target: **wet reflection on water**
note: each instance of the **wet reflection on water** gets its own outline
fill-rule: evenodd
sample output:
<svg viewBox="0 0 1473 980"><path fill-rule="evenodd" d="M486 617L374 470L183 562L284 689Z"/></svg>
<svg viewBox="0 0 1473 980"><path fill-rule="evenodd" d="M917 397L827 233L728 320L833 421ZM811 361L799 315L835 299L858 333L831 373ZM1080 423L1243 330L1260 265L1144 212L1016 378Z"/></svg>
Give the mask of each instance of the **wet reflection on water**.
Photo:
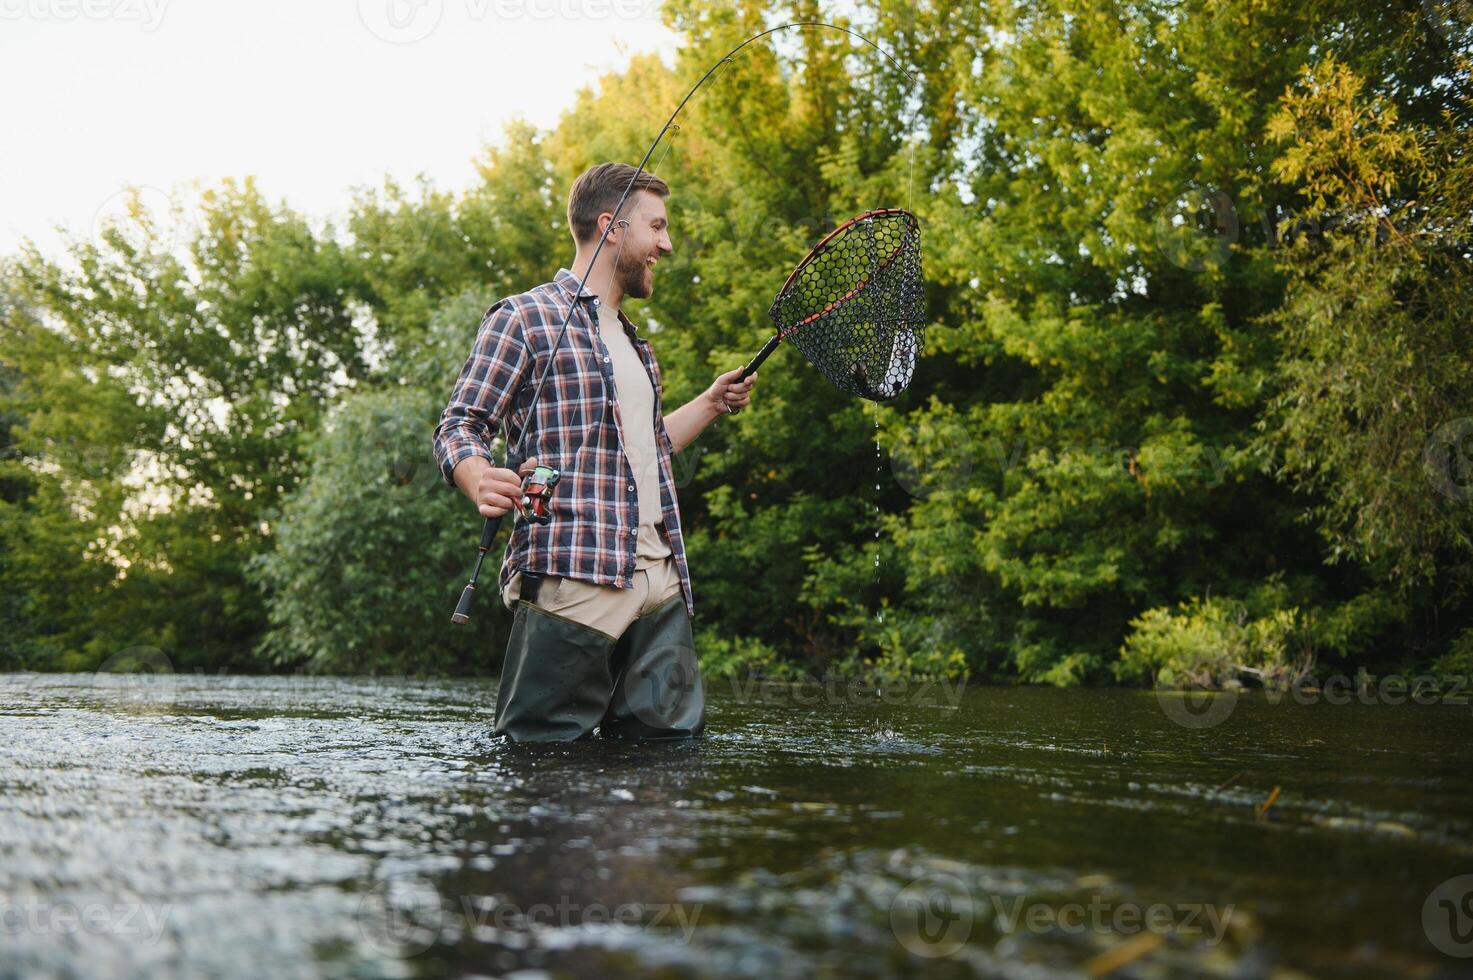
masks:
<svg viewBox="0 0 1473 980"><path fill-rule="evenodd" d="M1219 726L1177 725L1149 692L912 689L881 699L868 689L711 686L711 737L679 745L517 746L489 737L493 683L130 675L0 675L0 940L0 975L421 976L538 970L593 975L887 976L892 975L1256 975L1291 968L1317 974L1452 975L1469 963L1438 950L1462 934L1452 887L1447 923L1433 890L1473 868L1473 773L1468 764L1473 712L1466 706L1277 705L1245 698Z"/></svg>

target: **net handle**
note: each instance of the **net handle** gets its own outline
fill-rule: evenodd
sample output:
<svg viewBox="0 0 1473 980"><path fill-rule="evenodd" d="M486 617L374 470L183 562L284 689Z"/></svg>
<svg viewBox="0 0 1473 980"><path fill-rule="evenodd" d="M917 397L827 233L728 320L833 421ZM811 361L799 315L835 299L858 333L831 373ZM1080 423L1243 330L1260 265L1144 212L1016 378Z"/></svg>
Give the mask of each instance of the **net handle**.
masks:
<svg viewBox="0 0 1473 980"><path fill-rule="evenodd" d="M782 339L782 333L775 333L759 352L744 368L736 380L740 382L745 380L758 369L761 364L776 350ZM735 415L740 413L742 409L731 409L728 405L728 415Z"/></svg>
<svg viewBox="0 0 1473 980"><path fill-rule="evenodd" d="M783 335L779 333L771 337L759 352L745 367L736 380L743 381L757 370L760 366L778 347L782 339ZM730 414L736 414L735 410Z"/></svg>

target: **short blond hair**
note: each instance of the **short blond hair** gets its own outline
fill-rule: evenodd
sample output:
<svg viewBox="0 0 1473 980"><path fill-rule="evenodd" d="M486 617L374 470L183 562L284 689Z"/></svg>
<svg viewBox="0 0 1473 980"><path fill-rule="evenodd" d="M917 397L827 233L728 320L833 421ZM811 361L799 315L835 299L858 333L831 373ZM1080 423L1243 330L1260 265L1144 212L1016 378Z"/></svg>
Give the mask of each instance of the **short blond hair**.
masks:
<svg viewBox="0 0 1473 980"><path fill-rule="evenodd" d="M634 179L633 191L648 190L664 198L669 196L669 187L662 179L628 164L610 162L596 165L586 170L575 179L570 190L567 212L569 226L576 243L591 243L599 237L598 218L601 214L613 212L625 190Z"/></svg>

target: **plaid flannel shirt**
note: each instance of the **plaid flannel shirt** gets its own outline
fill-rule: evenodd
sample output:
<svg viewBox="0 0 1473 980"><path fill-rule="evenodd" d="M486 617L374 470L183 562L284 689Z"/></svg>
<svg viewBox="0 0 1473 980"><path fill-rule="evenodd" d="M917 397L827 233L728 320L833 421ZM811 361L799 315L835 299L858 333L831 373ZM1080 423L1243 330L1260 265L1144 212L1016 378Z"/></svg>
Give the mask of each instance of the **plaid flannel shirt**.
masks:
<svg viewBox="0 0 1473 980"><path fill-rule="evenodd" d="M434 448L445 482L454 487L453 470L460 461L473 455L492 460L488 442L493 427L501 424L512 445L523 431L523 455L562 471L549 505L551 523L541 526L517 519L501 567L500 586L504 588L515 570L560 576L621 588L632 588L639 523L635 478L622 444L618 403L610 354L596 331L598 297L583 290L529 427L528 406L579 281L568 269L560 269L553 281L499 301L485 313L474 344L434 434ZM673 447L663 422L661 375L651 346L620 311L619 316L652 381L662 515L690 614L694 609L671 463Z"/></svg>

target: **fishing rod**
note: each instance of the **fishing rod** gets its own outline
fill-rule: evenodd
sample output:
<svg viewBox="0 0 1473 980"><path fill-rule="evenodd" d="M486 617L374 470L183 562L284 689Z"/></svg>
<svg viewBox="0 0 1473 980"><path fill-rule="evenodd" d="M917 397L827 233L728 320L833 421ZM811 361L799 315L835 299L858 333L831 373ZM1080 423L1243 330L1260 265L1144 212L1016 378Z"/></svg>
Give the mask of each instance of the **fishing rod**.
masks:
<svg viewBox="0 0 1473 980"><path fill-rule="evenodd" d="M862 41L884 57L913 83L916 77L879 44L852 29L824 22L807 21L788 23L764 30L745 39L709 68L686 94L648 148L613 209L613 217L603 230L574 291L574 297L562 321L527 408L528 423L535 419L535 411L581 294L610 232L618 222L623 207L638 182L654 152L667 135L679 129L675 122L691 99L720 69L733 63L734 57L750 44L781 31L797 28L812 28L836 30ZM460 597L451 621L460 626L468 621L484 559L496 537L504 515L485 519L472 574ZM521 450L528 426L524 425L514 445L508 436L504 467L517 473L525 460ZM544 505L557 477L550 471L546 474L531 473L523 480L524 498L532 480L539 479L541 501ZM747 377L761 360L755 358L741 377Z"/></svg>

